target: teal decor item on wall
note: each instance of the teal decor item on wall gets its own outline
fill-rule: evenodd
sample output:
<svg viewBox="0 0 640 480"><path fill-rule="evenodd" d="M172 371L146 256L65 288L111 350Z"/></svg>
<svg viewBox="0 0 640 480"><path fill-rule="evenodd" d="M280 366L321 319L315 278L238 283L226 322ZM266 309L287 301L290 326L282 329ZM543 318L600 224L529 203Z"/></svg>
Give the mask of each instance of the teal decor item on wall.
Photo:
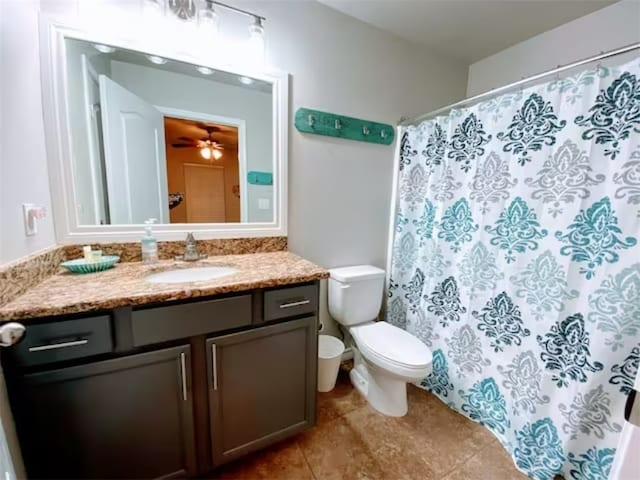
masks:
<svg viewBox="0 0 640 480"><path fill-rule="evenodd" d="M248 171L247 178L249 184L256 185L273 185L273 174L270 172Z"/></svg>
<svg viewBox="0 0 640 480"><path fill-rule="evenodd" d="M374 122L305 108L300 108L296 111L295 118L295 125L297 130L301 132L335 137L385 145L389 145L393 143L395 134L395 130L391 125Z"/></svg>

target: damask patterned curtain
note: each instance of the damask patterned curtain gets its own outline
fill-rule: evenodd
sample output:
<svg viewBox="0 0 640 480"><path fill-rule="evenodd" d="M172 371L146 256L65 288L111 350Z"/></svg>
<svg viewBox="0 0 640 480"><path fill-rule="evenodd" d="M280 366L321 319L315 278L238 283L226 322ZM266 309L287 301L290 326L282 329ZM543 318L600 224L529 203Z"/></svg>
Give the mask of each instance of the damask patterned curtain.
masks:
<svg viewBox="0 0 640 480"><path fill-rule="evenodd" d="M560 473L569 479L607 479L623 421L624 405L640 363L640 118L640 59L612 68L599 67L499 97L407 128L402 132L396 220L387 309L388 320L416 335L434 351L433 372L421 384L450 406L491 430L512 456L517 467L532 478L547 480Z"/></svg>

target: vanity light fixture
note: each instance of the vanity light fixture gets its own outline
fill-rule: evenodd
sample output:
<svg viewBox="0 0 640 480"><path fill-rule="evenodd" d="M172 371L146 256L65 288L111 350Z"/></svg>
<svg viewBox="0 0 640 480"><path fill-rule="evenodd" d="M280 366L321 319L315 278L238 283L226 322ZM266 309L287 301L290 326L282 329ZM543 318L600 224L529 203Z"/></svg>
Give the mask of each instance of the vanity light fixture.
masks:
<svg viewBox="0 0 640 480"><path fill-rule="evenodd" d="M202 66L198 66L197 68L196 66L197 71L203 75L210 75L214 73L214 71L210 68Z"/></svg>
<svg viewBox="0 0 640 480"><path fill-rule="evenodd" d="M209 49L216 47L216 41L219 31L221 18L219 12L221 8L252 19L248 29L249 37L246 50L240 55L247 58L253 67L259 68L264 66L264 27L265 17L256 14L246 10L214 0L143 0L144 13L149 16L151 20L160 20L171 15L178 19L185 25L190 22L196 23L200 34Z"/></svg>
<svg viewBox="0 0 640 480"><path fill-rule="evenodd" d="M253 83L253 79L245 76L242 76L238 78L240 82L245 85L249 85Z"/></svg>
<svg viewBox="0 0 640 480"><path fill-rule="evenodd" d="M147 55L147 59L152 63L158 65L162 65L167 63L167 60L161 57L153 55Z"/></svg>
<svg viewBox="0 0 640 480"><path fill-rule="evenodd" d="M115 52L117 50L114 47L102 44L93 44L94 48L98 51L106 54Z"/></svg>

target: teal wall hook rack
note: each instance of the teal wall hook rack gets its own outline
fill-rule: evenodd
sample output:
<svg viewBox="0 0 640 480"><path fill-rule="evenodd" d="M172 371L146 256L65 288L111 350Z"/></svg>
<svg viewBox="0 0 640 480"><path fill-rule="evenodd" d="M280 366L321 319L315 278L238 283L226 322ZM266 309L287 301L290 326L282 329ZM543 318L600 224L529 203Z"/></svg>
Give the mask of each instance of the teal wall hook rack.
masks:
<svg viewBox="0 0 640 480"><path fill-rule="evenodd" d="M374 122L305 108L299 108L295 114L295 126L298 131L302 132L380 144L389 145L393 143L395 134L395 130L391 125Z"/></svg>

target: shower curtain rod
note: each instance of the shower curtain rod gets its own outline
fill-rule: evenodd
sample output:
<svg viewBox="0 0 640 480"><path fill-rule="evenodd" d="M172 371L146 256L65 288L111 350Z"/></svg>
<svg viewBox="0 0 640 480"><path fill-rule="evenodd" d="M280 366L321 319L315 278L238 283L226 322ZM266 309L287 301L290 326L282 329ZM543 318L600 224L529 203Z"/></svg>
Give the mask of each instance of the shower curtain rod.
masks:
<svg viewBox="0 0 640 480"><path fill-rule="evenodd" d="M428 119L439 115L452 109L461 107L469 103L475 102L485 98L490 97L508 90L533 81L580 66L597 61L623 54L640 48L640 43L636 43L621 48L590 57L546 71L488 91L449 105L423 115L407 119L402 117L398 123L400 127L414 125Z"/></svg>

